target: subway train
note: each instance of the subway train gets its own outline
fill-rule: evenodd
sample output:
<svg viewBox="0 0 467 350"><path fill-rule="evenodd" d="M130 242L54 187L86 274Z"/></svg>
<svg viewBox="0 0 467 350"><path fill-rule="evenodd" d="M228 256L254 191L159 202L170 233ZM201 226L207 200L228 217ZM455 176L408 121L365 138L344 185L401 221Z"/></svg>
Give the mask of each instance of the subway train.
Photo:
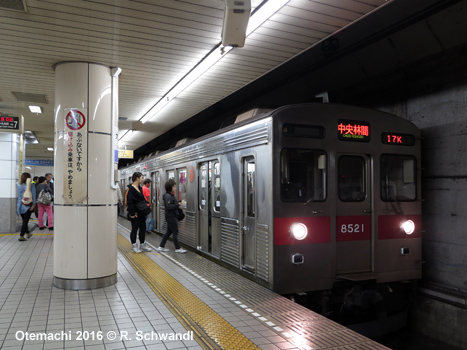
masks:
<svg viewBox="0 0 467 350"><path fill-rule="evenodd" d="M378 302L381 294L394 292L392 283L420 279L422 262L420 132L414 124L402 118L379 111L351 106L324 103L290 105L249 117L241 115L234 124L157 154L152 154L120 170L120 184L123 191L130 182L132 174L138 170L152 180L151 192L156 231L163 233L166 229L162 197L166 180L174 179L177 184L177 193L186 216L179 226L181 243L223 264L280 294L302 296L321 290L322 312L329 311L329 295L342 286L346 292L333 298L351 307ZM376 286L373 293L363 292L365 284Z"/></svg>

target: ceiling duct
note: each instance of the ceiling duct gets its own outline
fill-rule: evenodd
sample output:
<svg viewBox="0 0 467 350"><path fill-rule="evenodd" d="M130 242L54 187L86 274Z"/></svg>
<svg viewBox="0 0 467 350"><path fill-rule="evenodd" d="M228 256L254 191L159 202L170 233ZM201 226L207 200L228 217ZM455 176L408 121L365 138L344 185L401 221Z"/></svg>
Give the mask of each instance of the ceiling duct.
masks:
<svg viewBox="0 0 467 350"><path fill-rule="evenodd" d="M0 0L0 8L3 9L12 10L16 11L27 12L26 0Z"/></svg>
<svg viewBox="0 0 467 350"><path fill-rule="evenodd" d="M13 92L12 90L12 94L16 97L17 101L24 102L44 103L47 104L48 102L46 96L43 94L37 94L18 92Z"/></svg>

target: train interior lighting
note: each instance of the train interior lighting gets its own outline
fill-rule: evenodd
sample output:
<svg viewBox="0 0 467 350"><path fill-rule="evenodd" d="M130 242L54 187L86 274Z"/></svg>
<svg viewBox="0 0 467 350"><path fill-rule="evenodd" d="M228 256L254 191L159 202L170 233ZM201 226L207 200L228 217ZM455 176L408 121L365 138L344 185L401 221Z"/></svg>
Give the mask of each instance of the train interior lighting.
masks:
<svg viewBox="0 0 467 350"><path fill-rule="evenodd" d="M401 227L405 233L409 235L413 233L415 230L415 225L413 221L411 220L407 220L403 222L402 221Z"/></svg>
<svg viewBox="0 0 467 350"><path fill-rule="evenodd" d="M298 240L302 240L306 238L308 233L308 230L306 226L302 223L293 223L290 227L290 232L294 238Z"/></svg>

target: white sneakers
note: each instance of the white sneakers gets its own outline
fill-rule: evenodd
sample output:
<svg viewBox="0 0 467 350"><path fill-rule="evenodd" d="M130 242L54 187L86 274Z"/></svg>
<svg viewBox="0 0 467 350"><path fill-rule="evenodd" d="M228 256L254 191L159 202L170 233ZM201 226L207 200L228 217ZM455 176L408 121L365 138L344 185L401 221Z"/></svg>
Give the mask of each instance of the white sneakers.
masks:
<svg viewBox="0 0 467 350"><path fill-rule="evenodd" d="M170 251L170 249L162 247L160 247L156 248L157 251L162 252L166 252ZM186 253L186 250L181 248L180 249L176 249L175 252L178 253Z"/></svg>
<svg viewBox="0 0 467 350"><path fill-rule="evenodd" d="M146 241L145 243L140 244L139 249L137 243L132 244L132 252L137 253L146 252L150 252L153 250L147 245Z"/></svg>
<svg viewBox="0 0 467 350"><path fill-rule="evenodd" d="M148 246L146 242L141 244L140 245L138 249L138 244L136 243L132 245L132 252L137 253L145 252L149 252L153 250ZM163 247L159 247L155 249L155 250L159 252L168 252L171 250L170 249ZM175 250L175 253L186 253L186 250L181 248Z"/></svg>
<svg viewBox="0 0 467 350"><path fill-rule="evenodd" d="M140 244L140 250L143 252L150 252L153 250L147 245L146 241L145 243Z"/></svg>

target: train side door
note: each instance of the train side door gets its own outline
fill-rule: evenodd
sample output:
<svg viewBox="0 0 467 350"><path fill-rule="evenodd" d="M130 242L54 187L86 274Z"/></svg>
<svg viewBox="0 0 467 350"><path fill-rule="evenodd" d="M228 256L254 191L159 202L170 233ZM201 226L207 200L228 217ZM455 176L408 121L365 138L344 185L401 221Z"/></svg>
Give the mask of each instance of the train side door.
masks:
<svg viewBox="0 0 467 350"><path fill-rule="evenodd" d="M242 255L241 258L242 268L253 272L255 270L256 262L256 247L255 243L256 229L256 180L256 165L254 157L243 158L243 185L242 193L243 191L242 208L243 224L241 238Z"/></svg>
<svg viewBox="0 0 467 350"><path fill-rule="evenodd" d="M155 171L152 175L151 201L152 203L153 212L153 216L155 220L155 229L159 231L160 215L160 202L161 184L160 173Z"/></svg>
<svg viewBox="0 0 467 350"><path fill-rule="evenodd" d="M221 182L220 165L219 161L214 161L212 164L212 173L211 196L211 211L212 209L211 218L211 254L217 257L220 257L220 248L221 244L220 239L220 223L221 217L220 208L221 202L220 198L221 186Z"/></svg>
<svg viewBox="0 0 467 350"><path fill-rule="evenodd" d="M336 230L336 267L338 275L367 272L372 272L372 222L371 218L372 204L371 170L372 166L371 159L369 156L361 154L340 154L337 158L337 179L338 187L337 191Z"/></svg>
<svg viewBox="0 0 467 350"><path fill-rule="evenodd" d="M199 224L198 237L198 249L206 252L210 253L211 240L210 233L210 216L209 214L211 205L210 204L210 193L209 189L210 179L211 175L210 162L204 162L199 165L198 201Z"/></svg>

